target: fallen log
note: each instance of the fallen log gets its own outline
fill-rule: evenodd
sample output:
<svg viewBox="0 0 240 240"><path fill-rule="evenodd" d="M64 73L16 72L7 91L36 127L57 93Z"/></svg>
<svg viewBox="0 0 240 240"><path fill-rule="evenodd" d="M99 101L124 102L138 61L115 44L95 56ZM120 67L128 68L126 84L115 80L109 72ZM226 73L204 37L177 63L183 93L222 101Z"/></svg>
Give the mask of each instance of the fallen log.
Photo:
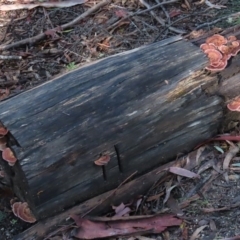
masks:
<svg viewBox="0 0 240 240"><path fill-rule="evenodd" d="M222 117L222 99L217 96L209 96L205 94L204 86L217 80L202 71L208 61L199 48L186 41L180 41L179 36L167 40L109 57L78 69L5 101L0 104L1 109L0 120L9 131L15 140L15 144L9 143L18 160L14 167L10 167L3 159L1 163L12 182L15 193L21 201L27 202L36 218L41 219L52 216L61 211L114 188L128 176L137 170L137 177L174 158L178 154L190 151L194 146L216 134ZM96 166L93 162L102 156L106 156L111 159L108 165L102 167Z"/></svg>

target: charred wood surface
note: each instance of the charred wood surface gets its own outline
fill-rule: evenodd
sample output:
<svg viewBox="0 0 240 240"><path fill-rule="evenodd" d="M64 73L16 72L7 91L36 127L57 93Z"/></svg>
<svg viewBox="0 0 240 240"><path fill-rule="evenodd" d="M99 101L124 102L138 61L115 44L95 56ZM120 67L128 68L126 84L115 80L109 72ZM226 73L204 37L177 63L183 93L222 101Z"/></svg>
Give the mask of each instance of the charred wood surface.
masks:
<svg viewBox="0 0 240 240"><path fill-rule="evenodd" d="M138 177L150 170L175 158L177 154L185 153L201 142L217 133L222 115L221 98L217 96L208 96L202 89L209 77L202 72L208 61L199 48L186 41L173 38L100 60L59 77L42 85L0 103L1 112L0 119L9 130L19 145L11 146L19 160L14 167L9 167L3 160L1 162L13 183L15 193L23 201L27 201L35 216L39 219L47 217L114 188L126 178L136 171ZM104 168L94 165L94 161L106 153L112 159Z"/></svg>

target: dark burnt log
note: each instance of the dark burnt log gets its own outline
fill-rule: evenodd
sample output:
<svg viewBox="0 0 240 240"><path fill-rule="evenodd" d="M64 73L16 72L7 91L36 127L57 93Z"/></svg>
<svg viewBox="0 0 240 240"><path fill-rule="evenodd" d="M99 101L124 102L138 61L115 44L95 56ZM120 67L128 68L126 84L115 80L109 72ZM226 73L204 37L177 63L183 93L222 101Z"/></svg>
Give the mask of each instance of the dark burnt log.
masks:
<svg viewBox="0 0 240 240"><path fill-rule="evenodd" d="M136 171L139 176L175 158L177 154L185 153L201 142L216 134L222 117L221 97L209 96L203 91L205 84L211 82L211 78L202 71L208 61L199 48L178 38L173 38L100 60L59 77L42 85L11 98L1 103L0 121L7 127L18 144L11 146L19 160L14 167L9 167L6 162L1 161L13 184L14 191L21 201L27 201L36 218L40 219L51 216L63 210L114 188L126 178ZM103 168L94 165L94 161L107 153L111 159L108 165Z"/></svg>
<svg viewBox="0 0 240 240"><path fill-rule="evenodd" d="M97 196L71 208L53 217L48 218L40 221L36 224L30 228L25 231L14 237L14 240L21 240L26 239L37 240L41 240L55 235L59 235L61 229L63 230L61 226L72 227L73 220L68 216L75 215L79 215L83 217L92 218L95 216L109 212L112 210L112 206L117 206L123 203L131 202L134 199L138 199L143 193L146 197L152 187L161 182L168 176L168 171L166 170L170 167L185 167L188 165L189 170L193 169L197 164L205 159L207 154L210 151L206 149L203 151L200 150L201 154L199 154L199 150L194 151L187 156L189 157L184 156L181 158L163 165L131 181L119 186L115 189L102 194ZM190 159L194 161L187 164L187 159L191 158ZM131 180L130 178L125 180Z"/></svg>

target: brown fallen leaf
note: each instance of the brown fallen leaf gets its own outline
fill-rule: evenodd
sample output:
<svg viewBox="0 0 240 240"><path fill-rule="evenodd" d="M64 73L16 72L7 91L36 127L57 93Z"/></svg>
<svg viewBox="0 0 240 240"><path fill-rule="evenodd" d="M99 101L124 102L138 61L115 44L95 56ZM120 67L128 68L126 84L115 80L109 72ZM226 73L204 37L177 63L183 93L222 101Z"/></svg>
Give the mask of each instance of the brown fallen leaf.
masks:
<svg viewBox="0 0 240 240"><path fill-rule="evenodd" d="M227 170L229 167L229 165L231 161L236 155L239 151L239 147L234 145L232 142L228 152L227 153L224 159L223 164L224 175L226 182L230 182L229 181Z"/></svg>
<svg viewBox="0 0 240 240"><path fill-rule="evenodd" d="M163 195L164 195L164 192L163 192L159 193L159 194L148 197L146 201L148 202L152 201L157 200Z"/></svg>
<svg viewBox="0 0 240 240"><path fill-rule="evenodd" d="M160 233L170 226L179 226L182 222L182 220L177 218L173 215L161 215L142 218L128 217L128 220L115 220L110 218L104 221L91 221L87 219L82 218L76 215L71 215L75 222L79 228L72 232L73 236L77 238L84 239L97 239L109 237L130 235L140 233Z"/></svg>

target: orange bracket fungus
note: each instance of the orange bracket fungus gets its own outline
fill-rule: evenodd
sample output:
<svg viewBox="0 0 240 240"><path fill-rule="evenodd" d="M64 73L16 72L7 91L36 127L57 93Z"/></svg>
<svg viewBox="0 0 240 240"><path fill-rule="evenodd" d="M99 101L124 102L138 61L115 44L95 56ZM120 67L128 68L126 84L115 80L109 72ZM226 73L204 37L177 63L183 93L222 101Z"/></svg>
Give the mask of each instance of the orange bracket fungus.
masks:
<svg viewBox="0 0 240 240"><path fill-rule="evenodd" d="M17 159L14 155L14 154L10 148L5 148L2 152L2 158L6 161L7 161L10 166L13 166L17 160Z"/></svg>
<svg viewBox="0 0 240 240"><path fill-rule="evenodd" d="M12 210L15 216L16 216L22 220L26 222L32 223L36 222L36 218L33 215L26 202L15 202L12 206Z"/></svg>
<svg viewBox="0 0 240 240"><path fill-rule="evenodd" d="M220 71L226 68L228 61L232 56L236 56L240 50L240 40L239 40L234 36L230 36L226 38L223 36L219 34L214 34L214 35L206 39L206 42L200 46L200 47L208 57L209 59L209 64L206 68L207 70L214 71Z"/></svg>
<svg viewBox="0 0 240 240"><path fill-rule="evenodd" d="M17 159L14 155L14 154L10 148L8 147L7 146L7 140L6 136L8 132L8 131L5 127L1 126L0 127L0 151L2 151L2 156L3 160L7 161L10 166L13 166L17 160Z"/></svg>
<svg viewBox="0 0 240 240"><path fill-rule="evenodd" d="M110 156L107 154L102 156L93 162L95 163L95 164L99 166L102 166L107 165L110 160Z"/></svg>
<svg viewBox="0 0 240 240"><path fill-rule="evenodd" d="M227 108L231 111L235 111L240 112L240 97L236 97L236 98L231 101L231 102L227 104Z"/></svg>

